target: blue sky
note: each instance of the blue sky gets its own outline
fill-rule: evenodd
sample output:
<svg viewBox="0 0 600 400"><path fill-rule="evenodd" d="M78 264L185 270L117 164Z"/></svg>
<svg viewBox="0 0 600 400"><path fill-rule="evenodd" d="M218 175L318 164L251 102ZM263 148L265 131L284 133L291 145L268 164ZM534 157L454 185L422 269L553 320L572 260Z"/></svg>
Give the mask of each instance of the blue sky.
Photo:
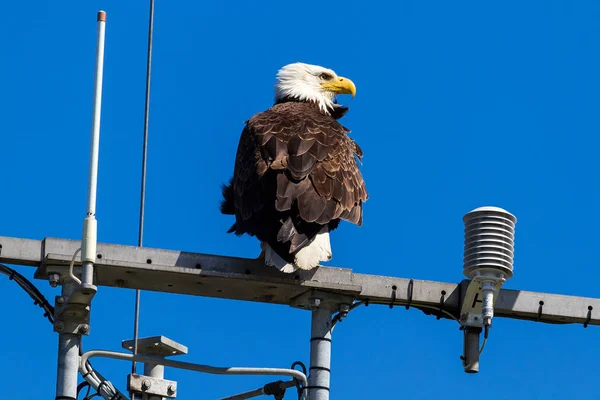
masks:
<svg viewBox="0 0 600 400"><path fill-rule="evenodd" d="M333 265L352 268L355 272L454 282L462 280L463 214L481 205L502 206L517 216L515 274L506 288L598 297L597 229L600 224L598 170L600 4L592 1L464 2L431 1L259 2L156 2L145 246L254 258L260 252L256 240L226 234L232 218L219 214L220 185L230 177L238 138L246 118L271 106L276 69L290 62L300 61L324 65L356 82L357 98L339 98L351 109L343 121L365 152L363 170L370 196L361 229L346 223L333 235ZM85 208L97 9L106 9L108 15L98 201L99 241L136 245L146 56L147 1L75 1L58 2L7 2L0 27L0 172L0 235L38 239L49 237L79 239ZM357 310L333 332L332 399L401 398L413 399L456 398L486 393L489 399L590 397L596 373L597 328L574 325L557 326L496 318L478 375L465 375L461 367L462 334L454 322L428 317L414 310L371 307ZM186 361L217 365L288 367L294 360L308 361L310 314L290 307L143 292L140 336L165 335L190 347ZM57 339L46 320L14 283L0 278L0 295L4 303L0 381L12 383L12 399L54 398ZM91 333L83 347L119 350L121 340L131 338L134 291L102 288L94 300ZM167 378L179 381L179 398L214 399L263 385L265 378L210 376L168 369ZM99 360L94 365L123 391L130 363ZM42 281L35 282L49 299L59 292ZM22 266L19 271L31 278L34 269Z"/></svg>

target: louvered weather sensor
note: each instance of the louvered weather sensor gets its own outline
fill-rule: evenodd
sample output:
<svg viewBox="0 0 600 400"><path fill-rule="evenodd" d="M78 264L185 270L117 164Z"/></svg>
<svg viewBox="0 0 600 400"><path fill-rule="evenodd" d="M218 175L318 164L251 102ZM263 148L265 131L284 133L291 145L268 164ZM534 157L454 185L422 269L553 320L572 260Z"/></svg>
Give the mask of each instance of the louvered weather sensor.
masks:
<svg viewBox="0 0 600 400"><path fill-rule="evenodd" d="M495 207L480 207L466 214L463 218L465 230L463 274L471 280L468 284L461 309L460 322L464 331L464 344L463 365L466 372L471 373L479 372L479 356L483 348L479 349L479 336L482 330L485 330L483 346L487 337L488 331L491 326L497 294L506 280L513 276L514 236L516 220L515 216L503 209Z"/></svg>

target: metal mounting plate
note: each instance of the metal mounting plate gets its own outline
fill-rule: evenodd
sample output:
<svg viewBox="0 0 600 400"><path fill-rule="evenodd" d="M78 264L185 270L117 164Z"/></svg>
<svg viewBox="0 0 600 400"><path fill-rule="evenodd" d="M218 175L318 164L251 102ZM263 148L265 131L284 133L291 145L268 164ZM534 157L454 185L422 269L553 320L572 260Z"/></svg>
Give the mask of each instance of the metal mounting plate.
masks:
<svg viewBox="0 0 600 400"><path fill-rule="evenodd" d="M138 354L142 355L166 357L187 354L188 350L187 346L178 343L164 336L152 336L154 337L138 338ZM122 348L129 350L133 350L134 340L127 340L122 342Z"/></svg>
<svg viewBox="0 0 600 400"><path fill-rule="evenodd" d="M460 322L462 326L483 327L482 308L482 299L483 297L481 283L477 278L470 281L465 281L462 285L464 291L463 294L463 302L461 306L460 317ZM494 306L495 306L503 282L499 281L495 283Z"/></svg>
<svg viewBox="0 0 600 400"><path fill-rule="evenodd" d="M54 316L55 320L54 327L55 332L75 334L81 334L88 335L90 330L90 312L91 302L97 291L97 286L83 284L76 287L68 297L60 296L55 296L55 301Z"/></svg>
<svg viewBox="0 0 600 400"><path fill-rule="evenodd" d="M129 374L128 379L127 386L130 391L169 398L175 398L177 394L177 382L168 380L155 378L147 376L134 374Z"/></svg>
<svg viewBox="0 0 600 400"><path fill-rule="evenodd" d="M290 304L292 307L310 310L315 307L327 307L334 312L338 310L341 304L345 304L349 306L353 304L355 297L322 291L316 290L312 290L302 294L291 300Z"/></svg>

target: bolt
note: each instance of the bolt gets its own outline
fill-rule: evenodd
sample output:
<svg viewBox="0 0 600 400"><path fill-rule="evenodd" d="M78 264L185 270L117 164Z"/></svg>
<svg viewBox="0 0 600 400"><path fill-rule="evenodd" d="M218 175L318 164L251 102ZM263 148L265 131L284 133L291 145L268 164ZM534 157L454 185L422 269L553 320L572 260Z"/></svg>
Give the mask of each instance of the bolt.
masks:
<svg viewBox="0 0 600 400"><path fill-rule="evenodd" d="M340 307L340 316L341 318L345 318L350 310L350 305L348 304L341 304Z"/></svg>
<svg viewBox="0 0 600 400"><path fill-rule="evenodd" d="M56 300L59 305L60 305L64 304L65 300L66 299L62 296L59 296Z"/></svg>
<svg viewBox="0 0 600 400"><path fill-rule="evenodd" d="M54 288L58 286L60 275L56 273L49 273L48 276L48 278L50 286Z"/></svg>
<svg viewBox="0 0 600 400"><path fill-rule="evenodd" d="M87 324L83 324L82 326L81 324L80 331L81 333L86 334L89 332L89 325Z"/></svg>
<svg viewBox="0 0 600 400"><path fill-rule="evenodd" d="M151 382L149 380L145 379L144 381L143 379L142 386L142 390L146 390L150 389L151 385Z"/></svg>
<svg viewBox="0 0 600 400"><path fill-rule="evenodd" d="M319 307L321 303L321 299L317 298L313 298L315 299L311 299L311 308L317 308Z"/></svg>
<svg viewBox="0 0 600 400"><path fill-rule="evenodd" d="M170 384L167 389L167 392L170 396L171 395L175 394L176 390L176 386L174 384Z"/></svg>
<svg viewBox="0 0 600 400"><path fill-rule="evenodd" d="M61 321L56 321L55 323L55 327L57 331L62 331L64 328L65 327L63 322Z"/></svg>

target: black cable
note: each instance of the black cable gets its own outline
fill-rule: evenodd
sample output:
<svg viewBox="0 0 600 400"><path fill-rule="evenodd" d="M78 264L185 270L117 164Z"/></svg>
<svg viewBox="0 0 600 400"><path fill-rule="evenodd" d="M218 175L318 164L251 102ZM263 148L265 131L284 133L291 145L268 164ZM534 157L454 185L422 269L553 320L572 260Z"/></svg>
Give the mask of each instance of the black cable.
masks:
<svg viewBox="0 0 600 400"><path fill-rule="evenodd" d="M77 393L76 397L79 398L80 391L87 386L87 391L84 397L84 400L90 397L91 385L86 381L83 382L81 382L77 387Z"/></svg>
<svg viewBox="0 0 600 400"><path fill-rule="evenodd" d="M80 383L80 387L82 385L88 384L89 388L83 400L87 400L93 397L98 396L103 397L100 393L100 389L108 383L110 382L105 379L101 379L96 373L96 378L101 381L94 395L89 396L90 389L93 387L87 381ZM96 372L92 366L91 362L87 359L86 366L88 371L86 374L82 374L82 378L85 379L89 375ZM115 389L115 393L111 399L112 400L130 400L125 397L121 395L119 391ZM83 353L81 341L81 336L79 336L79 356L82 357ZM77 394L79 394L79 385Z"/></svg>
<svg viewBox="0 0 600 400"><path fill-rule="evenodd" d="M419 305L412 305L412 307L418 309L427 315L435 315L438 319L442 318L458 320L453 314L446 310L442 308L429 306ZM335 315L332 320L332 329L337 323L342 321L342 315L347 314L359 306L363 305L368 306L369 304L373 304L386 305L390 306L391 303L387 302L378 301L374 301L367 299L366 300L358 301L353 304L350 307L348 311L344 313L340 312ZM393 302L393 305L404 304L399 302ZM409 304L412 300L412 293L410 293ZM435 310L437 312L432 312L431 310Z"/></svg>
<svg viewBox="0 0 600 400"><path fill-rule="evenodd" d="M26 278L13 269L6 266L7 265L0 264L0 273L7 275L9 279L15 281L34 301L34 305L37 305L45 311L44 316L48 319L50 323L54 324L54 308L37 288Z"/></svg>
<svg viewBox="0 0 600 400"><path fill-rule="evenodd" d="M6 266L7 265L0 264L0 273L6 275L15 282L34 300L34 304L40 307L45 311L44 316L48 319L50 323L54 324L54 308L37 288L26 278L15 270ZM77 388L77 397L79 397L80 392L87 386L89 387L83 400L87 400L100 395L98 392L90 396L91 385L86 381L79 384ZM94 371L89 360L87 363L89 371ZM82 356L82 348L80 344L79 349L79 355ZM117 398L124 398L117 393ZM107 381L103 381L99 388Z"/></svg>
<svg viewBox="0 0 600 400"><path fill-rule="evenodd" d="M369 304L369 300L364 300L356 302L349 307L349 310L344 314L348 314L349 312L362 305L368 306ZM337 314L336 314L332 320L332 329L336 324L337 322L341 322L342 318L342 314L341 312Z"/></svg>
<svg viewBox="0 0 600 400"><path fill-rule="evenodd" d="M26 278L13 269L6 266L7 265L0 264L0 273L7 275L9 279L15 281L34 301L34 305L40 306L45 312L44 316L54 325L54 308L37 288ZM100 394L97 393L91 396L90 395L91 385L86 381L79 384L77 388L77 399L81 391L87 386L88 388L84 400L87 400ZM79 348L79 355L82 356L82 350L80 345ZM91 366L88 361L89 369L93 370Z"/></svg>
<svg viewBox="0 0 600 400"><path fill-rule="evenodd" d="M302 397L303 392L306 388L306 386L301 383L298 379L294 377L293 379L297 390L298 400L300 400ZM305 364L300 361L296 361L292 364L291 369L296 369L295 366L300 366L304 375L308 378L307 373L307 369L305 365Z"/></svg>

